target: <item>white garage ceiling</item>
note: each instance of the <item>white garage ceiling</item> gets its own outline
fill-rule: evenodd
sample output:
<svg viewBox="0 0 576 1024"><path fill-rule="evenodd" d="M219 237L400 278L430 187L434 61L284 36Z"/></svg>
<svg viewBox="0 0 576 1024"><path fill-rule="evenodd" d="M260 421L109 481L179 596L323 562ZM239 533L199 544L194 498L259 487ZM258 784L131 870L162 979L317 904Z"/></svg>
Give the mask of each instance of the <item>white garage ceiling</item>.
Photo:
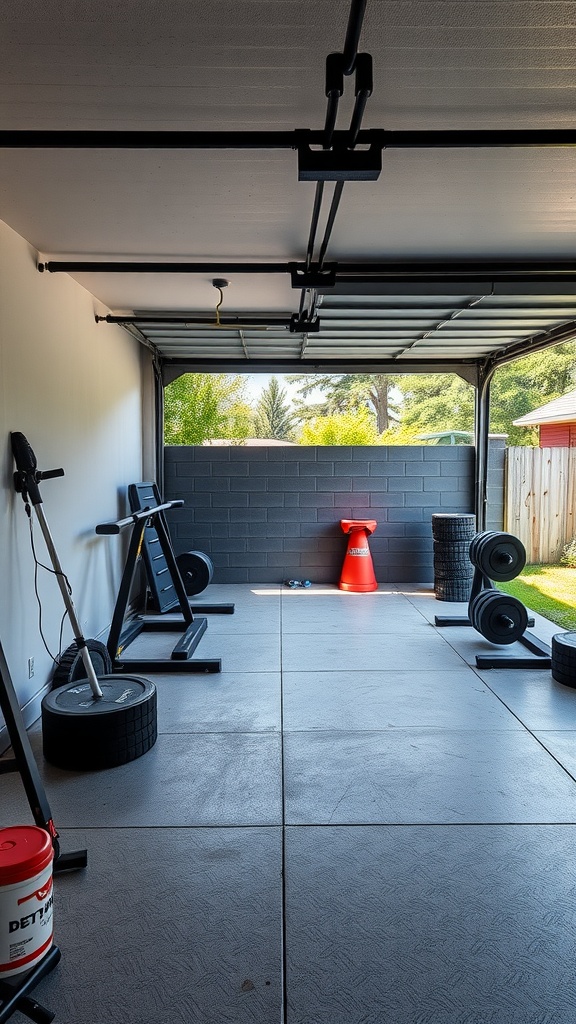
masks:
<svg viewBox="0 0 576 1024"><path fill-rule="evenodd" d="M5 0L0 17L0 217L38 248L41 261L181 261L213 265L305 261L316 184L298 180L298 155L289 149L168 149L20 147L16 132L116 132L158 132L322 130L326 117L325 58L343 49L351 7L350 0L213 0L212 4L177 0L123 0L123 4ZM72 273L114 314L138 314L140 329L166 358L333 362L343 360L478 359L556 329L569 336L576 309L576 272L571 272L576 236L576 149L567 147L466 148L457 144L449 148L384 148L382 173L376 181L346 181L327 252L330 263L435 262L440 270L435 281L411 276L326 290L319 307L320 334L275 329L250 333L251 319L297 313L301 297L287 273ZM374 88L364 113L363 128L394 132L573 130L575 122L576 2L367 0L358 49L374 58ZM211 282L215 275L231 280L220 313L239 316L239 331L170 324L159 334L145 318L163 312L214 321L217 294ZM336 127L348 129L354 100L354 76L347 76ZM530 264L530 273L504 277L490 270L506 262ZM482 261L485 272L459 281L468 261ZM327 182L318 235L321 241L333 184ZM564 261L559 275L549 276L558 260ZM449 261L452 276L441 273Z"/></svg>

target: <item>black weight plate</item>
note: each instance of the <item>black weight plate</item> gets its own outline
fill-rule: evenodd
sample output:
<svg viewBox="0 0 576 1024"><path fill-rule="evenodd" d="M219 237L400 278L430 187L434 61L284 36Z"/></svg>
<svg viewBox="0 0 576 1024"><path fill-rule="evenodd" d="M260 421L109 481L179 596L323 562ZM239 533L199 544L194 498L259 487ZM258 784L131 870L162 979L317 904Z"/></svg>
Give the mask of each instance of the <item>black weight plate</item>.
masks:
<svg viewBox="0 0 576 1024"><path fill-rule="evenodd" d="M466 605L467 603L467 597L464 592L440 589L435 592L435 599L442 602L446 602L451 604Z"/></svg>
<svg viewBox="0 0 576 1024"><path fill-rule="evenodd" d="M487 577L493 578L493 567L487 557L486 552L490 552L495 544L497 545L502 534L496 531L487 531L477 536L474 548L474 565ZM503 550L499 550L498 564L497 568L501 568L503 561L506 567L509 567L511 556L506 556Z"/></svg>
<svg viewBox="0 0 576 1024"><path fill-rule="evenodd" d="M443 557L452 557L469 560L469 544L467 540L459 541L442 541L434 540L433 547L434 556Z"/></svg>
<svg viewBox="0 0 576 1024"><path fill-rule="evenodd" d="M485 608L492 603L495 597L499 599L506 597L501 592L494 588L488 588L480 591L471 603L469 615L471 623L478 632L482 633L481 625L483 612Z"/></svg>
<svg viewBox="0 0 576 1024"><path fill-rule="evenodd" d="M490 642L496 644L510 644L520 639L527 627L528 617L526 609L522 603L513 597L495 592L486 591L487 597L481 605L477 607L475 615L475 628Z"/></svg>
<svg viewBox="0 0 576 1024"><path fill-rule="evenodd" d="M463 539L470 539L476 531L476 520L474 515L462 514L432 514L432 529L433 537L438 540Z"/></svg>
<svg viewBox="0 0 576 1024"><path fill-rule="evenodd" d="M471 575L474 573L474 568L468 558L448 557L435 556L433 564L435 568L456 568L465 571Z"/></svg>
<svg viewBox="0 0 576 1024"><path fill-rule="evenodd" d="M473 573L469 571L465 566L449 566L444 567L435 567L434 575L436 580L444 581L449 580L459 580L463 583L468 582L471 584L473 577Z"/></svg>
<svg viewBox="0 0 576 1024"><path fill-rule="evenodd" d="M551 650L554 657L559 661L571 665L576 663L576 650L573 648L558 644L553 642L551 646Z"/></svg>
<svg viewBox="0 0 576 1024"><path fill-rule="evenodd" d="M526 563L526 552L522 542L510 533L488 533L480 540L476 549L476 563L479 569L489 578L496 581L510 581L520 574Z"/></svg>
<svg viewBox="0 0 576 1024"><path fill-rule="evenodd" d="M562 653L567 656L576 658L576 631L555 634L552 638L552 643L551 647L553 655Z"/></svg>
<svg viewBox="0 0 576 1024"><path fill-rule="evenodd" d="M51 685L53 689L74 682L87 678L86 669L76 641L64 651L54 672ZM86 644L96 676L112 674L112 661L106 646L102 642L87 638Z"/></svg>
<svg viewBox="0 0 576 1024"><path fill-rule="evenodd" d="M571 687L576 687L576 631L553 635L551 645L551 665L552 675L555 680Z"/></svg>
<svg viewBox="0 0 576 1024"><path fill-rule="evenodd" d="M189 551L176 556L176 562L183 581L186 592L190 597L202 592L209 584L213 575L213 564L208 555L199 551Z"/></svg>
<svg viewBox="0 0 576 1024"><path fill-rule="evenodd" d="M448 559L435 559L433 564L435 570L441 573L448 572L457 572L463 575L470 576L474 576L474 569L468 560Z"/></svg>
<svg viewBox="0 0 576 1024"><path fill-rule="evenodd" d="M476 565L475 558L475 550L478 540L481 535L480 533L477 533L472 539L469 544L469 548L468 552L470 560L474 566Z"/></svg>
<svg viewBox="0 0 576 1024"><path fill-rule="evenodd" d="M436 599L458 603L468 602L471 588L471 584L462 583L459 581L437 581L435 584L435 595Z"/></svg>
<svg viewBox="0 0 576 1024"><path fill-rule="evenodd" d="M488 590L481 590L471 602L469 610L469 616L472 626L480 632L481 632L477 624L479 615L485 603L495 591L492 589Z"/></svg>
<svg viewBox="0 0 576 1024"><path fill-rule="evenodd" d="M470 562L466 560L459 560L455 559L447 560L435 559L433 565L435 571L441 574L448 572L456 572L462 575L469 576L474 576L474 570Z"/></svg>
<svg viewBox="0 0 576 1024"><path fill-rule="evenodd" d="M157 739L157 704L156 689L152 681L131 675L110 675L98 679L104 696L96 700L87 680L65 685L47 694L42 702L43 753L49 762L58 767L71 770L94 770L114 767L136 759L152 747Z"/></svg>
<svg viewBox="0 0 576 1024"><path fill-rule="evenodd" d="M475 535L469 545L469 556L470 560L474 566L478 566L478 549L480 545L487 537L495 536L495 531L483 531L485 532L480 532Z"/></svg>
<svg viewBox="0 0 576 1024"><path fill-rule="evenodd" d="M576 689L576 665L571 672L559 668L552 662L551 670L553 678L558 682Z"/></svg>
<svg viewBox="0 0 576 1024"><path fill-rule="evenodd" d="M558 671L566 675L574 675L576 672L576 662L569 664L559 660L552 650L551 665L553 671Z"/></svg>
<svg viewBox="0 0 576 1024"><path fill-rule="evenodd" d="M475 514L455 513L433 513L432 520L433 527L444 526L448 528L453 525L475 525L476 519Z"/></svg>
<svg viewBox="0 0 576 1024"><path fill-rule="evenodd" d="M455 524L448 529L440 527L433 528L432 534L435 541L445 543L456 541L466 541L470 542L476 532L474 527L469 527L465 525Z"/></svg>
<svg viewBox="0 0 576 1024"><path fill-rule="evenodd" d="M476 530L463 527L453 528L448 534L441 531L433 531L433 539L438 542L444 543L448 543L456 541L466 541L469 543L473 538Z"/></svg>
<svg viewBox="0 0 576 1024"><path fill-rule="evenodd" d="M452 544L463 544L468 549L471 541L474 535L473 533L461 533L459 536L446 538L447 539L434 538L434 544L437 544L448 549ZM466 551L466 556L469 557L467 549Z"/></svg>

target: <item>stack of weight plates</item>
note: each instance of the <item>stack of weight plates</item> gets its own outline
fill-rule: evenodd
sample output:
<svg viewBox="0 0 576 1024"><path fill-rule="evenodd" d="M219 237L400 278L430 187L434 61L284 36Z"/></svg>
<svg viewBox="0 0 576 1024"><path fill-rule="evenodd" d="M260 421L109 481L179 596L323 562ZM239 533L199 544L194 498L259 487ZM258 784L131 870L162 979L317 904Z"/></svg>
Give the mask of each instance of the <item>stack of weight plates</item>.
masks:
<svg viewBox="0 0 576 1024"><path fill-rule="evenodd" d="M558 633L552 637L551 652L551 668L553 678L559 682L572 687L576 687L576 632Z"/></svg>
<svg viewBox="0 0 576 1024"><path fill-rule="evenodd" d="M469 601L474 570L469 558L470 543L476 532L476 520L474 514L433 514L432 519L432 530L434 542L434 588L436 599L445 601L464 602Z"/></svg>

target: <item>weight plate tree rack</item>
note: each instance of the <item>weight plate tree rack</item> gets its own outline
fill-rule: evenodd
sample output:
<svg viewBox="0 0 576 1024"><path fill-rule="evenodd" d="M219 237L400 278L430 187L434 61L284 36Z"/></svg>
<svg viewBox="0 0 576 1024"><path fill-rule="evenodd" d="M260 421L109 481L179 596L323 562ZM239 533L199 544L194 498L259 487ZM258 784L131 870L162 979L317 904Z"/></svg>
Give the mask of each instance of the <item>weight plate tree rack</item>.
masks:
<svg viewBox="0 0 576 1024"><path fill-rule="evenodd" d="M529 618L522 603L498 590L493 584L492 579L502 582L513 579L522 571L526 558L525 550L520 540L509 534L492 531L485 531L477 534L470 543L470 559L475 568L467 616L435 616L435 625L440 626L472 626L491 642L499 645L519 642L532 653L531 657L493 654L487 655L476 654L476 664L478 668L549 668L551 664L551 648L533 634L527 631L525 627L534 625L534 618Z"/></svg>
<svg viewBox="0 0 576 1024"><path fill-rule="evenodd" d="M179 603L176 581L176 574L184 582L170 541L168 528L163 513L159 513L157 518L161 518L165 534L168 539L169 549L168 555L162 546L155 521L147 521L144 531L142 548L143 562L146 571L152 607L158 613L168 612L176 607ZM140 512L151 506L160 506L162 500L156 484L151 482L131 483L128 488L128 496L132 512ZM200 613L210 613L233 614L235 609L234 603L189 602L191 610Z"/></svg>
<svg viewBox="0 0 576 1024"><path fill-rule="evenodd" d="M0 759L0 774L19 772L35 823L50 835L54 851L53 873L57 873L84 868L87 863L87 850L64 854L60 852L58 834L26 730L3 648L0 642L0 709L4 718L13 756ZM40 980L53 970L61 958L60 949L55 944L33 969L12 979L0 979L0 1024L4 1024L17 1010L38 1024L49 1024L54 1018L55 1014L30 998L29 994Z"/></svg>
<svg viewBox="0 0 576 1024"><path fill-rule="evenodd" d="M197 672L216 673L221 671L221 659L213 658L207 659L191 658L207 627L207 621L204 617L194 618L175 560L169 536L160 514L183 505L183 500L175 500L142 510L116 522L103 523L96 526L96 533L100 535L117 535L127 528L132 527L128 552L114 611L107 645L113 666L113 672L152 670L163 672ZM160 547L171 573L182 618L166 620L138 615L125 622L128 604L138 564L142 555L144 535L147 524L152 524L157 534ZM143 632L180 632L184 624L184 632L168 658L125 658L124 653L131 643Z"/></svg>

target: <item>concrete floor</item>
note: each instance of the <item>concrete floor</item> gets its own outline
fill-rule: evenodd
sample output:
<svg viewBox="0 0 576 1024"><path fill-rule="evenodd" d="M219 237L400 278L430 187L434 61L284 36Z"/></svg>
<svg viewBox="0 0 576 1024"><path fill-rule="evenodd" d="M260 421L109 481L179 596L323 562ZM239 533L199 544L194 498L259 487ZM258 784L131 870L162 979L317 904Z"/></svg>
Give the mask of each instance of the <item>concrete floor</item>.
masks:
<svg viewBox="0 0 576 1024"><path fill-rule="evenodd" d="M212 615L196 655L223 658L221 675L143 673L157 682L159 738L154 748L135 762L105 772L67 773L43 762L39 729L31 735L64 851L87 847L88 869L55 878L55 927L63 961L35 992L63 1024L567 1024L576 1023L576 691L553 681L549 670L477 670L474 655L496 650L469 627L437 629L433 616L466 610L436 601L431 591L384 586L374 594L346 594L326 585L296 591L270 586L212 586L197 599L235 601L235 615ZM31 820L17 775L0 777L4 824ZM178 636L145 634L130 648L132 653L169 651ZM538 617L535 632L547 642L558 628ZM497 649L514 656L518 646Z"/></svg>

